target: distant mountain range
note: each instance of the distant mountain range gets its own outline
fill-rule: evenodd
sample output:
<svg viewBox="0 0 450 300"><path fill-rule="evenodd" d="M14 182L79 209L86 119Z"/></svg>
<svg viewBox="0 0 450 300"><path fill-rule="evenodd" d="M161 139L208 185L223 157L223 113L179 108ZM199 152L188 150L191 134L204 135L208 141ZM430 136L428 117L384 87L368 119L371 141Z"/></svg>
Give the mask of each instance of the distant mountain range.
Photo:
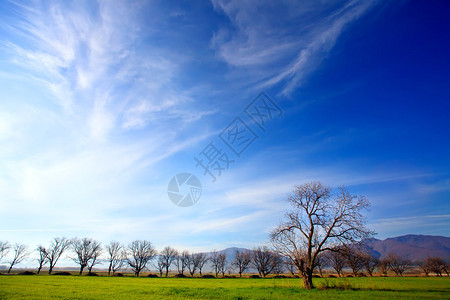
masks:
<svg viewBox="0 0 450 300"><path fill-rule="evenodd" d="M428 257L440 257L446 260L450 260L450 237L425 235L405 235L403 236L389 238L382 240L373 238L366 241L366 243L373 251L373 255L379 258L383 258L391 253L396 254L406 259L413 261L421 261Z"/></svg>
<svg viewBox="0 0 450 300"><path fill-rule="evenodd" d="M425 235L405 235L403 236L389 238L382 240L373 238L366 240L366 245L371 249L373 255L379 258L383 258L390 254L396 254L406 259L413 261L421 261L428 257L440 257L446 260L450 261L450 237ZM237 250L241 251L245 251L249 249L232 247L217 252L226 254L228 263L232 261ZM206 253L210 256L210 251Z"/></svg>

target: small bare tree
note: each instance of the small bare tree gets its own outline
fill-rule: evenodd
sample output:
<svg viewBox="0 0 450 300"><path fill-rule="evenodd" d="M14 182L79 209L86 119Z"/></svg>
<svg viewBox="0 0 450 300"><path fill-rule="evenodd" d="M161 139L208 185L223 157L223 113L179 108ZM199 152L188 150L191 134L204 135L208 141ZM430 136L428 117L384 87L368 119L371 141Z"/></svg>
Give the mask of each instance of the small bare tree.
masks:
<svg viewBox="0 0 450 300"><path fill-rule="evenodd" d="M92 246L92 254L90 259L88 262L88 270L89 274L92 274L92 270L94 266L101 263L101 260L99 259L103 251L100 242L94 240Z"/></svg>
<svg viewBox="0 0 450 300"><path fill-rule="evenodd" d="M251 255L250 251L241 251L237 250L235 253L235 258L232 263L232 267L233 266L238 270L239 276L240 277L242 277L242 273L246 271L248 269L249 265L251 262Z"/></svg>
<svg viewBox="0 0 450 300"><path fill-rule="evenodd" d="M268 247L264 246L262 247L258 247L253 250L252 255L252 263L253 265L257 270L260 276L265 277L273 271L276 265L275 258L276 260L276 254L269 249Z"/></svg>
<svg viewBox="0 0 450 300"><path fill-rule="evenodd" d="M178 273L184 275L184 273L187 267L189 260L189 252L185 250L177 255L175 262L177 269Z"/></svg>
<svg viewBox="0 0 450 300"><path fill-rule="evenodd" d="M128 257L127 261L129 265L135 274L136 277L139 277L139 274L146 268L148 263L153 259L157 252L153 247L150 241L142 240L136 240L129 244L128 249L130 257Z"/></svg>
<svg viewBox="0 0 450 300"><path fill-rule="evenodd" d="M165 276L167 277L169 272L169 269L172 264L176 259L178 254L177 250L174 249L168 246L161 251L160 256L161 258L162 256L162 260L164 263L165 272Z"/></svg>
<svg viewBox="0 0 450 300"><path fill-rule="evenodd" d="M0 261L8 254L9 250L11 247L7 241L0 241Z"/></svg>
<svg viewBox="0 0 450 300"><path fill-rule="evenodd" d="M368 253L362 253L361 255L362 263L363 267L368 274L372 277L375 269L378 265L379 263L379 259L376 257Z"/></svg>
<svg viewBox="0 0 450 300"><path fill-rule="evenodd" d="M212 264L215 273L215 277L218 277L218 275L220 271L220 261L219 256L220 254L215 250L211 252L211 255L210 260Z"/></svg>
<svg viewBox="0 0 450 300"><path fill-rule="evenodd" d="M71 243L72 249L72 250L75 254L75 256L71 258L74 262L80 266L80 269L79 274L81 275L84 269L87 265L87 260L88 262L89 256L88 249L91 242L89 239L82 239L84 240L77 239L73 239Z"/></svg>
<svg viewBox="0 0 450 300"><path fill-rule="evenodd" d="M190 274L192 278L193 277L198 268L198 264L195 258L195 254L190 254L188 260L188 264L187 266L189 271L189 275Z"/></svg>
<svg viewBox="0 0 450 300"><path fill-rule="evenodd" d="M273 266L272 273L276 275L279 275L283 273L285 268L285 261L283 257L279 254L278 253L274 253L273 262Z"/></svg>
<svg viewBox="0 0 450 300"><path fill-rule="evenodd" d="M390 267L394 273L398 276L402 277L404 272L408 269L411 263L410 261L399 256L395 254L391 254L387 257L389 257Z"/></svg>
<svg viewBox="0 0 450 300"><path fill-rule="evenodd" d="M202 271L204 267L204 266L209 259L205 253L196 253L194 256L194 260L196 261L197 267L199 271L200 276L202 276Z"/></svg>
<svg viewBox="0 0 450 300"><path fill-rule="evenodd" d="M323 277L323 271L325 267L326 260L324 252L323 252L319 254L316 259L316 267L318 271L320 276Z"/></svg>
<svg viewBox="0 0 450 300"><path fill-rule="evenodd" d="M298 272L298 271L294 263L290 260L286 260L286 267L289 272L292 276L296 276Z"/></svg>
<svg viewBox="0 0 450 300"><path fill-rule="evenodd" d="M164 258L160 255L158 255L156 264L154 264L154 266L158 271L160 275L161 278L162 276L162 275L165 269L165 263Z"/></svg>
<svg viewBox="0 0 450 300"><path fill-rule="evenodd" d="M192 278L197 270L198 270L201 277L202 275L202 271L208 259L205 253L194 253L190 255L189 255L187 267Z"/></svg>
<svg viewBox="0 0 450 300"><path fill-rule="evenodd" d="M227 258L225 253L220 253L218 256L218 264L219 272L222 273L222 278L223 276L224 278L227 267Z"/></svg>
<svg viewBox="0 0 450 300"><path fill-rule="evenodd" d="M386 257L381 259L378 265L378 269L381 274L385 276L388 276L388 272L391 268L390 258L388 257Z"/></svg>
<svg viewBox="0 0 450 300"><path fill-rule="evenodd" d="M424 272L425 276L427 276L428 277L431 272L430 266L424 261L419 261L417 264L422 271Z"/></svg>
<svg viewBox="0 0 450 300"><path fill-rule="evenodd" d="M10 266L8 270L8 274L12 270L13 266L20 263L26 258L28 254L27 250L27 246L23 244L18 244L18 243L13 246L14 255L13 258L10 262Z"/></svg>
<svg viewBox="0 0 450 300"><path fill-rule="evenodd" d="M331 188L326 186L319 182L310 182L296 187L288 199L293 209L286 214L286 220L274 230L271 235L272 243L277 251L282 255L289 258L297 267L302 278L306 289L313 289L312 276L317 257L320 253L331 249L337 245L354 243L362 239L370 237L374 234L365 227L365 219L361 212L369 206L369 201L364 197L351 195L343 186L333 195Z"/></svg>
<svg viewBox="0 0 450 300"><path fill-rule="evenodd" d="M331 267L335 270L339 277L341 277L343 268L346 266L346 260L339 248L334 248L333 250L326 252L326 256L329 263Z"/></svg>
<svg viewBox="0 0 450 300"><path fill-rule="evenodd" d="M442 273L447 273L446 268L446 262L442 259L438 257L430 257L426 259L424 264L425 266L429 271L428 273L434 272L437 276L442 276Z"/></svg>
<svg viewBox="0 0 450 300"><path fill-rule="evenodd" d="M80 269L79 274L81 275L86 266L91 274L92 267L96 264L98 256L100 255L101 249L99 242L89 238L84 238L82 239L74 239L71 244L72 245L72 249L75 255L72 259L76 264L80 265Z"/></svg>
<svg viewBox="0 0 450 300"><path fill-rule="evenodd" d="M39 274L41 270L48 262L47 256L48 256L47 250L42 246L38 246L36 250L37 251L39 256L37 260L38 260L38 267L37 274Z"/></svg>
<svg viewBox="0 0 450 300"><path fill-rule="evenodd" d="M107 260L109 264L108 269L108 275L110 275L111 271L113 275L115 272L122 268L126 259L126 253L125 253L123 245L118 242L114 241L113 241L108 245L107 244L106 249L108 256Z"/></svg>
<svg viewBox="0 0 450 300"><path fill-rule="evenodd" d="M62 255L70 246L71 241L63 237L61 238L54 238L50 246L47 250L47 257L49 264L49 272L47 273L51 274L55 266L59 259Z"/></svg>
<svg viewBox="0 0 450 300"><path fill-rule="evenodd" d="M351 268L352 272L355 277L357 276L359 271L363 268L363 262L362 258L361 253L359 250L354 247L345 247L343 253L346 259L347 265L347 266Z"/></svg>

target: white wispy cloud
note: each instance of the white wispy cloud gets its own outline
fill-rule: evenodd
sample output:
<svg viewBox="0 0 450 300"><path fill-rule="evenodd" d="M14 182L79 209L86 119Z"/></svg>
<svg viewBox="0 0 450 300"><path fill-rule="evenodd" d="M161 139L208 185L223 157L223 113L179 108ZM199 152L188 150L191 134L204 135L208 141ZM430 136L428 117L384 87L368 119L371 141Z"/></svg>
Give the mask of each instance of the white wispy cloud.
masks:
<svg viewBox="0 0 450 300"><path fill-rule="evenodd" d="M360 18L373 6L376 1L343 1L326 3L314 1L293 2L289 1L278 1L276 5L270 1L224 1L218 0L213 2L215 9L226 14L235 30L223 27L215 34L212 40L212 46L224 61L246 75L249 86L255 85L258 90L271 87L281 83L283 87L281 94L288 95L296 88L302 84L302 80L315 69L322 60L326 58L347 25ZM291 29L287 31L285 24L289 24Z"/></svg>
<svg viewBox="0 0 450 300"><path fill-rule="evenodd" d="M131 3L124 1L104 1L85 3L35 1L31 3L13 3L15 10L4 22L11 21L6 28L8 34L0 39L0 44L7 55L1 59L10 69L19 68L15 76L3 71L0 76L16 85L30 83L31 97L20 97L16 94L3 92L10 102L0 109L0 136L2 160L0 167L0 192L7 201L0 208L3 213L10 210L20 211L21 224L16 219L3 229L10 230L11 226L24 231L32 225L41 228L59 228L62 235L88 232L96 227L100 238L129 230L142 233L137 227L149 225L146 219L135 218L134 226L129 225L129 212L117 218L115 212L148 205L164 197L160 192L166 189L155 182L159 174L155 166L171 156L195 145L212 134L208 128L201 128L190 135L183 132L192 124L216 111L192 107L196 100L192 96L193 86L185 90L174 81L182 69L177 52L166 45L152 42L152 33L165 29L151 22L148 13L158 14L149 9L149 3ZM148 176L148 184L142 185L141 176ZM152 198L152 188L159 191ZM119 225L110 226L113 219ZM105 221L102 226L97 220ZM177 28L167 28L168 32Z"/></svg>
<svg viewBox="0 0 450 300"><path fill-rule="evenodd" d="M401 233L405 234L406 233L419 234L424 232L426 234L436 234L441 235L444 231L446 235L450 234L445 228L450 228L450 214L442 214L430 215L424 214L426 215L417 215L405 217L383 218L377 219L370 223L370 226L375 230L383 233L383 237L387 237Z"/></svg>

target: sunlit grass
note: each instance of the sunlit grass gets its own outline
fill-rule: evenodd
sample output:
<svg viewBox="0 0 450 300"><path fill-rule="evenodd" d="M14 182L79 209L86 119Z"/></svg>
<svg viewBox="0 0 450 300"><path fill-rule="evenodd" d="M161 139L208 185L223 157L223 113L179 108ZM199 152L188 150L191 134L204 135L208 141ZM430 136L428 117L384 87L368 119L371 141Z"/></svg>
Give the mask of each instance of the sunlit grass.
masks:
<svg viewBox="0 0 450 300"><path fill-rule="evenodd" d="M314 284L321 288L310 291L303 289L301 279L292 278L280 279L269 278L265 279L234 278L226 279L182 278L152 278L68 276L50 276L46 275L30 276L13 275L11 276L0 276L0 299L37 298L56 298L73 299L78 298L96 299L100 298L131 299L143 298L154 299L183 299L187 298L196 299L296 299L300 297L305 297L318 299L341 298L356 298L360 299L375 298L450 298L450 278L446 277L438 278L409 277L403 278L384 277L370 278L314 278Z"/></svg>

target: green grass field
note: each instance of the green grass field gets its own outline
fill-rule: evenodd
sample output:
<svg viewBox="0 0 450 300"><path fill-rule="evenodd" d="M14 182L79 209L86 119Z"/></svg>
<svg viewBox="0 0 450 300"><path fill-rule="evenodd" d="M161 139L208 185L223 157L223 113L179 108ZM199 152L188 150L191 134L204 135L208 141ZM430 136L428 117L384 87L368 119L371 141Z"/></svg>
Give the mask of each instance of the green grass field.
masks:
<svg viewBox="0 0 450 300"><path fill-rule="evenodd" d="M49 276L45 275L33 276L13 275L11 276L0 276L0 299L47 298L70 299L96 299L103 298L126 299L241 299L296 299L300 297L319 299L354 298L360 299L383 298L435 299L439 298L450 299L450 278L446 277L414 277L396 278L392 277L360 278L316 278L313 283L317 286L345 285L347 289L327 289L321 288L309 291L302 288L301 279L290 278L282 279L269 278L265 279L234 278L226 279L180 278L152 278L68 276Z"/></svg>

